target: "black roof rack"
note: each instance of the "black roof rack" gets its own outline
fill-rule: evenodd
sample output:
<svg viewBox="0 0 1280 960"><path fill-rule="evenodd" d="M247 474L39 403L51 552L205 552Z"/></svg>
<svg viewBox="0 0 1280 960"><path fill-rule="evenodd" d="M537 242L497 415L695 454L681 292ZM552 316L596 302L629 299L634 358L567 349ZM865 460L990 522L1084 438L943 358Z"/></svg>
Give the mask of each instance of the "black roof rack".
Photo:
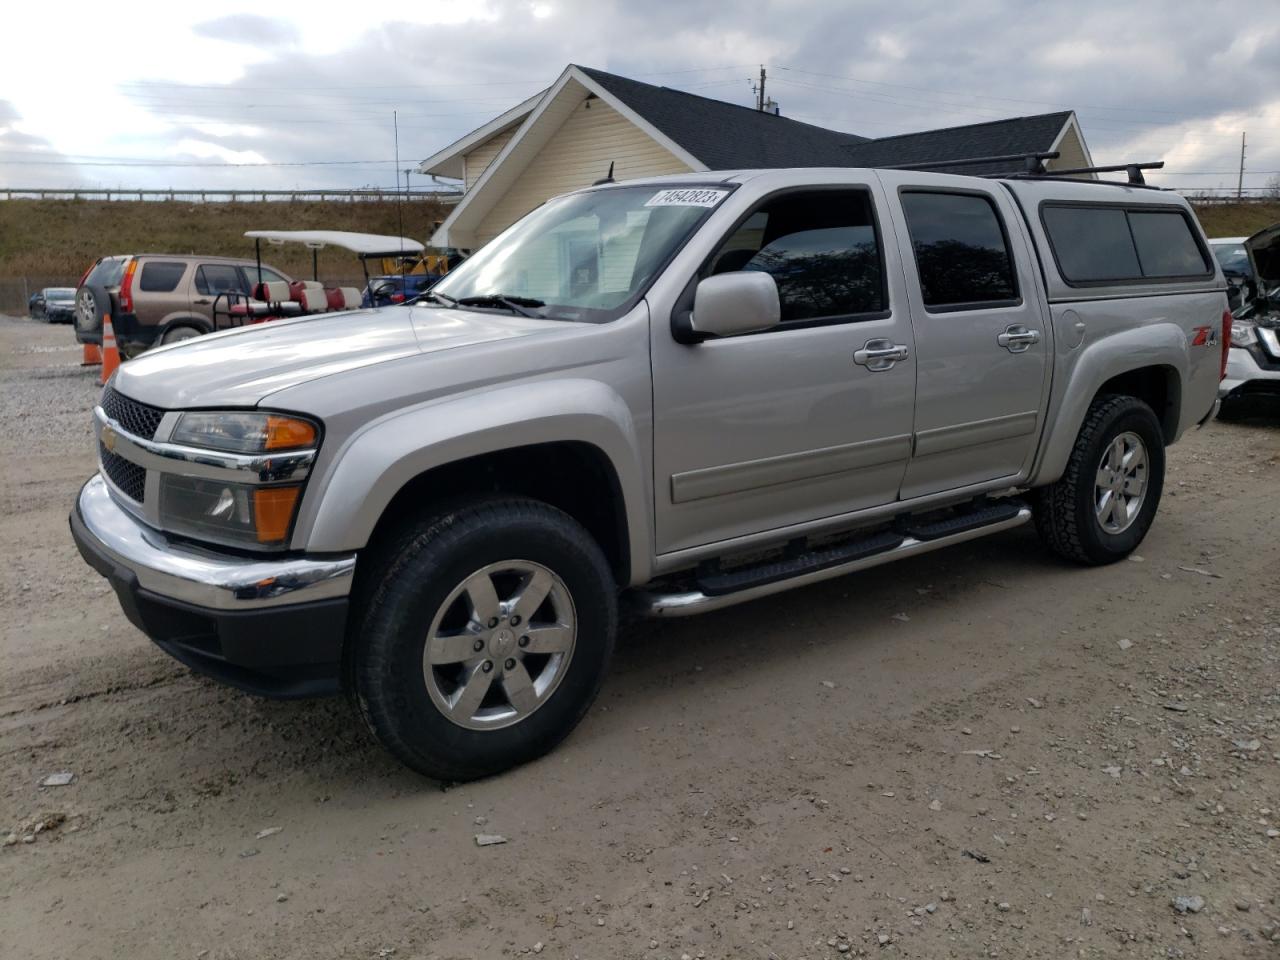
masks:
<svg viewBox="0 0 1280 960"><path fill-rule="evenodd" d="M982 174L987 178L1016 179L1065 179L1077 175L1116 172L1126 172L1128 185L1148 187L1142 171L1160 169L1165 165L1162 161L1048 170L1043 161L1057 159L1061 155L1055 151L968 158L887 166L881 169L913 170L924 171L933 169L1006 163L1021 161L1025 170L1015 173ZM1114 184L1118 181L1093 181Z"/></svg>
<svg viewBox="0 0 1280 960"><path fill-rule="evenodd" d="M1152 161L1154 162L1133 163L1105 166L1098 166L1068 169L1056 169L1051 173L1056 177L1084 174L1118 172L1125 172L1129 183L1135 185L1147 185L1142 170L1162 169L1164 165L1164 161Z"/></svg>
<svg viewBox="0 0 1280 960"><path fill-rule="evenodd" d="M1043 161L1059 158L1060 154L1055 152L1045 152L979 157L887 166L881 169L917 170L924 171L932 169L1023 161L1027 175L1039 175L1046 172ZM998 176L1009 176L1009 174L1002 174Z"/></svg>

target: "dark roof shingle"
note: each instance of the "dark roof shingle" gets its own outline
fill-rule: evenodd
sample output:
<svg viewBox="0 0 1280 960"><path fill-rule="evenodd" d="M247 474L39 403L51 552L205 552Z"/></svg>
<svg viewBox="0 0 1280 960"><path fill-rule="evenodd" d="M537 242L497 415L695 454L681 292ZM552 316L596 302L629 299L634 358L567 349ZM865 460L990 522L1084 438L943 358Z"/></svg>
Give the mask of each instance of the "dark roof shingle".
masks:
<svg viewBox="0 0 1280 960"><path fill-rule="evenodd" d="M950 160L1013 155L1048 151L1070 117L1070 112L1058 112L1040 115L1012 118L990 122L932 130L865 141L846 148L845 165L875 167L928 163ZM1018 172L1024 168L1020 162L958 167L953 171L975 175L1004 172Z"/></svg>
<svg viewBox="0 0 1280 960"><path fill-rule="evenodd" d="M578 68L710 169L739 169L830 166L889 166L1047 151L1071 115L1066 111L872 139L824 128L719 100L644 83L592 68ZM1021 171L1022 163L955 167L954 172L975 174Z"/></svg>
<svg viewBox="0 0 1280 960"><path fill-rule="evenodd" d="M842 150L865 139L723 101L656 86L590 68L580 67L582 71L711 169L773 168L799 166L849 166Z"/></svg>

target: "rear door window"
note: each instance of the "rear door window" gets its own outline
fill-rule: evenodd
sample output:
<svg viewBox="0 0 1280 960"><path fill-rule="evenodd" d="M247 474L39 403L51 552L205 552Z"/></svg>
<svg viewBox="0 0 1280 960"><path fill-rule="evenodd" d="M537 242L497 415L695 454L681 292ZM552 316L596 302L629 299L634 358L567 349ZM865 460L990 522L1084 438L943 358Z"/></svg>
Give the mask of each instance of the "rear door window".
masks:
<svg viewBox="0 0 1280 960"><path fill-rule="evenodd" d="M200 294L212 296L228 292L247 293L243 278L238 267L224 264L202 264L198 269L196 275L196 289Z"/></svg>
<svg viewBox="0 0 1280 960"><path fill-rule="evenodd" d="M1069 284L1090 284L1155 282L1159 280L1204 278L1212 274L1211 261L1195 235L1186 213L1176 206L1163 209L1124 207L1117 205L1059 204L1045 203L1041 209L1041 219L1060 273Z"/></svg>
<svg viewBox="0 0 1280 960"><path fill-rule="evenodd" d="M983 195L909 190L902 192L901 199L916 262L924 304L931 309L957 309L986 307L1018 303L1018 293L1013 262L1003 224L990 198Z"/></svg>
<svg viewBox="0 0 1280 960"><path fill-rule="evenodd" d="M765 201L725 239L709 261L708 275L740 271L768 272L777 284L783 324L832 322L882 314L887 308L882 255L870 192L860 189L790 193Z"/></svg>
<svg viewBox="0 0 1280 960"><path fill-rule="evenodd" d="M185 274L187 267L185 262L153 261L146 261L141 268L139 279L139 289L144 292L155 293L165 293L174 291Z"/></svg>

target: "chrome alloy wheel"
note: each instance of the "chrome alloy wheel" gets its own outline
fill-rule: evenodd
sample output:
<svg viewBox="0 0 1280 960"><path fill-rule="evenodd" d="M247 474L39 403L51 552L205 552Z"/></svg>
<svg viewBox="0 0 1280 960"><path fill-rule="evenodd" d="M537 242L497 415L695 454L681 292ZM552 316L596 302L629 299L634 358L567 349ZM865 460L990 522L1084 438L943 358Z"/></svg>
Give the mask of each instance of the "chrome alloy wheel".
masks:
<svg viewBox="0 0 1280 960"><path fill-rule="evenodd" d="M92 293L86 288L81 288L77 296L75 310L79 328L86 330L92 330L99 319L96 315L96 302Z"/></svg>
<svg viewBox="0 0 1280 960"><path fill-rule="evenodd" d="M423 656L423 670L427 689L435 706L454 723L472 730L492 730L516 724L541 707L552 695L566 673L576 643L576 618L571 596L563 580L551 570L533 561L512 560L488 565L466 578L449 593L430 625Z"/></svg>
<svg viewBox="0 0 1280 960"><path fill-rule="evenodd" d="M1140 512L1147 492L1149 463L1145 444L1139 436L1132 432L1124 432L1113 439L1102 456L1095 478L1095 515L1102 529L1109 534L1119 534L1129 528Z"/></svg>

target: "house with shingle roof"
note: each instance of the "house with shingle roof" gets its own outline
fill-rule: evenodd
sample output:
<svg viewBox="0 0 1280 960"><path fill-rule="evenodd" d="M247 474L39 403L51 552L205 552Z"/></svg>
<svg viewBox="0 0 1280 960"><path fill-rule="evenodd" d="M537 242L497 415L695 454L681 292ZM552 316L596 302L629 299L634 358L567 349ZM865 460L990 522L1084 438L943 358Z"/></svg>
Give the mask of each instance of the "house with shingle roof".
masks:
<svg viewBox="0 0 1280 960"><path fill-rule="evenodd" d="M883 167L1057 151L1061 157L1046 164L1050 170L1090 166L1092 162L1074 111L1065 111L872 139L805 123L776 114L642 82L591 68L569 65L552 86L502 114L420 163L420 173L462 180L464 195L430 240L434 246L475 249L551 197L589 185L612 171L615 180L625 180L698 171L799 167ZM1021 162L958 167L953 171L974 174L1018 172Z"/></svg>

